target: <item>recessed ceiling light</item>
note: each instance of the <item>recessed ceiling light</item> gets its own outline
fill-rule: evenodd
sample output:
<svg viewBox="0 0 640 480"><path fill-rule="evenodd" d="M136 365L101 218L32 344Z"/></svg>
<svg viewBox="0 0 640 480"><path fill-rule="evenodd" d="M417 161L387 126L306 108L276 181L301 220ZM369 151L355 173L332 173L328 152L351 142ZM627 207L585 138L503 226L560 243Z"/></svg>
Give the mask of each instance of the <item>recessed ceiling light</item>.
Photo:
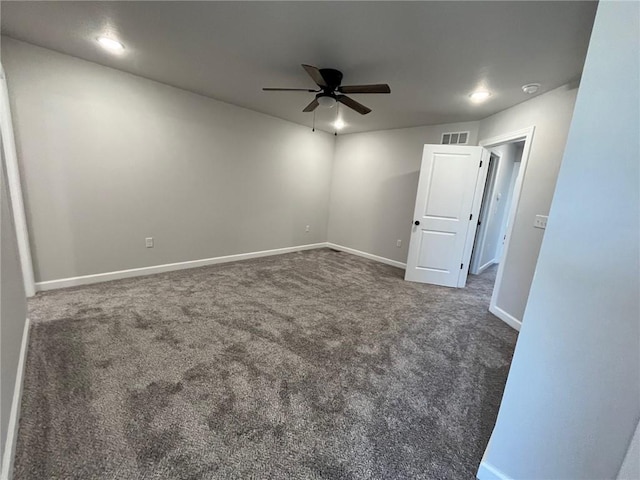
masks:
<svg viewBox="0 0 640 480"><path fill-rule="evenodd" d="M333 124L334 127L338 130L339 130L345 127L345 124L343 120L341 119L337 119Z"/></svg>
<svg viewBox="0 0 640 480"><path fill-rule="evenodd" d="M539 89L541 84L537 83L529 83L531 84L526 84L521 87L524 93L528 94L532 94L536 93Z"/></svg>
<svg viewBox="0 0 640 480"><path fill-rule="evenodd" d="M470 94L469 96L472 102L476 103L480 103L486 100L492 95L490 92L482 90L478 90Z"/></svg>
<svg viewBox="0 0 640 480"><path fill-rule="evenodd" d="M104 48L108 50L113 52L118 53L122 52L125 48L123 44L116 40L109 37L103 36L97 37L97 42Z"/></svg>

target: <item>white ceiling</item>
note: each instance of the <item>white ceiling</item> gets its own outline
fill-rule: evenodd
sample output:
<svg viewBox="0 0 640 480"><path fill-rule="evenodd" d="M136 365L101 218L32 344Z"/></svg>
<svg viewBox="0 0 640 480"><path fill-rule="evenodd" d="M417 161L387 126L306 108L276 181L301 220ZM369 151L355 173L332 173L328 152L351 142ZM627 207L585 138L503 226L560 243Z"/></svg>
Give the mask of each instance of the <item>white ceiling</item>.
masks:
<svg viewBox="0 0 640 480"><path fill-rule="evenodd" d="M5 35L192 91L304 125L311 125L313 115L301 111L313 98L313 94L301 92L262 92L261 87L315 88L313 83L299 64L340 69L344 74L343 84L389 83L391 95L352 95L374 111L364 117L342 107L347 132L387 129L480 119L531 98L521 91L522 84L536 82L543 84L539 94L580 78L596 7L594 2L573 1L563 2L483 2L54 2L1 2L1 29ZM126 44L125 54L116 57L97 45L94 38L107 32ZM480 85L494 93L483 105L472 104L467 95ZM336 110L318 109L316 126L330 131Z"/></svg>

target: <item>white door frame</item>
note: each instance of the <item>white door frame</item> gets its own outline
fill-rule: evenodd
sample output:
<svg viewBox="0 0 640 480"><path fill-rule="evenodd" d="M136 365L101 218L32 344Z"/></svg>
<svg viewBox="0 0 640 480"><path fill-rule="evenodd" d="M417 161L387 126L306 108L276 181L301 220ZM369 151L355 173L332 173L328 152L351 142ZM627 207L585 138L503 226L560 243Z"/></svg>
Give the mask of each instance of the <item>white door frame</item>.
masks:
<svg viewBox="0 0 640 480"><path fill-rule="evenodd" d="M487 168L488 168L483 194L477 219L483 223L476 229L476 236L472 250L472 255L469 264L469 273L474 274L480 274L494 262L484 265L480 265L480 261L486 241L488 222L488 216L494 205L493 195L499 166L501 161L501 155L496 152L490 152ZM491 158L495 157L495 162L493 170L491 170ZM485 209L482 210L484 204ZM489 197L486 196L491 193Z"/></svg>
<svg viewBox="0 0 640 480"><path fill-rule="evenodd" d="M516 318L497 306L497 298L502 285L502 278L511 243L511 238L520 201L522 186L526 173L535 127L534 125L530 127L486 139L480 141L479 145L487 149L493 148L506 143L511 143L517 141L524 141L524 146L522 156L520 169L515 183L508 215L508 228L506 234L506 240L502 255L503 260L499 264L490 304L489 311L509 325L513 328L519 331L523 320Z"/></svg>
<svg viewBox="0 0 640 480"><path fill-rule="evenodd" d="M35 281L27 225L16 150L7 84L4 69L0 63L0 130L7 176L7 183L15 227L19 254L25 292L27 297L35 296Z"/></svg>

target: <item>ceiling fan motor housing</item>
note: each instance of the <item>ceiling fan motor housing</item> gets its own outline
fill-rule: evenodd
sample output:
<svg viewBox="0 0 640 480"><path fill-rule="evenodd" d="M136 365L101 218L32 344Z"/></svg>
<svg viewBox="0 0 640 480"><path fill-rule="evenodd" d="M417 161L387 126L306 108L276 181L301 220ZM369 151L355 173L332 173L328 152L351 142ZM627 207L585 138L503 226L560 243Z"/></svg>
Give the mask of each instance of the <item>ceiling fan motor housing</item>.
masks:
<svg viewBox="0 0 640 480"><path fill-rule="evenodd" d="M343 78L343 74L338 70L327 68L323 69L319 69L320 72L327 85L327 87L323 89L325 93L331 93L339 86L340 86Z"/></svg>
<svg viewBox="0 0 640 480"><path fill-rule="evenodd" d="M327 108L332 108L337 102L337 98L335 92L342 82L343 75L341 71L334 69L327 68L319 70L327 86L322 88L322 92L318 93L316 96L317 101L319 102L320 106Z"/></svg>

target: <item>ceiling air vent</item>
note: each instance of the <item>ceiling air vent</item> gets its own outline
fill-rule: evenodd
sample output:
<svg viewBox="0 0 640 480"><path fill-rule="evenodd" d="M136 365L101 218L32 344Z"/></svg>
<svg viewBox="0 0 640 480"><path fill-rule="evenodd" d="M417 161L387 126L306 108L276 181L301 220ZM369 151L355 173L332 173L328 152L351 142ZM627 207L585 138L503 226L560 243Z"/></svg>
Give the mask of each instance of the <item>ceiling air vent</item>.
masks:
<svg viewBox="0 0 640 480"><path fill-rule="evenodd" d="M467 144L469 135L470 132L457 132L443 133L442 138L442 144Z"/></svg>

